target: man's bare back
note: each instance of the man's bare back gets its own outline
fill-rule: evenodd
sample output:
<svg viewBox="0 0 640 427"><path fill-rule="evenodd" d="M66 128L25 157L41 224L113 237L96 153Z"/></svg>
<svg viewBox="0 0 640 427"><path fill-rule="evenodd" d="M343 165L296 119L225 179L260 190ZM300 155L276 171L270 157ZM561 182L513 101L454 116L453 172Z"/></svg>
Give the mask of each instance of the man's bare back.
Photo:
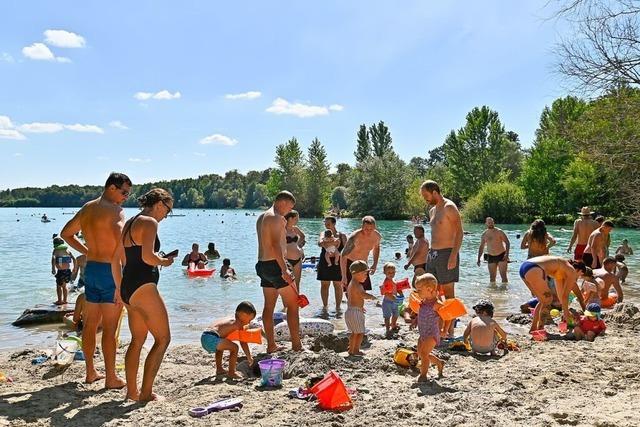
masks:
<svg viewBox="0 0 640 427"><path fill-rule="evenodd" d="M285 228L286 224L284 217L276 213L272 207L259 216L256 223L256 228L258 239L258 259L261 261L278 260L282 260L286 251L286 232Z"/></svg>
<svg viewBox="0 0 640 427"><path fill-rule="evenodd" d="M599 224L593 219L589 218L590 219L577 219L574 223L574 232L577 235L575 243L579 245L586 245L590 236L592 232L599 228Z"/></svg>
<svg viewBox="0 0 640 427"><path fill-rule="evenodd" d="M101 197L85 204L77 214L79 218L81 228L87 248L87 261L110 262L116 247L125 222L124 212L121 206L107 201Z"/></svg>

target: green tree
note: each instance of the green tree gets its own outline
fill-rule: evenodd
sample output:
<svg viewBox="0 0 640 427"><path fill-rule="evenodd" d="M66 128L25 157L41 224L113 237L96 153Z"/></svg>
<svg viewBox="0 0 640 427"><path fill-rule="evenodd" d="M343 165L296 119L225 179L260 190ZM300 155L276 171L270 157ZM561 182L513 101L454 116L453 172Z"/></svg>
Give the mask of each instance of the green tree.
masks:
<svg viewBox="0 0 640 427"><path fill-rule="evenodd" d="M273 197L280 191L285 190L290 191L296 198L298 206L306 206L305 193L305 176L306 160L303 152L296 138L294 136L284 144L281 144L276 147L276 153L275 162L277 166L278 176L273 180L280 183L280 188L275 188L272 186L268 189L273 192L270 196Z"/></svg>
<svg viewBox="0 0 640 427"><path fill-rule="evenodd" d="M330 197L332 206L334 207L338 207L341 209L348 209L349 207L347 200L347 188L343 186L338 186L333 189Z"/></svg>
<svg viewBox="0 0 640 427"><path fill-rule="evenodd" d="M477 194L468 200L462 211L463 220L470 222L483 222L489 216L493 217L496 222L501 223L519 223L527 221L526 212L526 199L524 190L516 184L510 182L498 181L500 182L485 183Z"/></svg>
<svg viewBox="0 0 640 427"><path fill-rule="evenodd" d="M573 128L586 109L587 105L583 100L572 96L568 96L564 98L558 98L553 102L551 107L545 106L541 115L539 126L536 132L536 139L539 140L547 138L570 138L573 134Z"/></svg>
<svg viewBox="0 0 640 427"><path fill-rule="evenodd" d="M585 153L580 153L567 165L560 179L562 186L567 197L566 202L566 207L570 209L572 207L578 208L585 205L592 206L597 206L602 198L600 191L599 178L596 166L590 161Z"/></svg>
<svg viewBox="0 0 640 427"><path fill-rule="evenodd" d="M357 135L357 146L354 155L358 163L363 161L367 159L371 154L371 145L369 133L365 124L361 124L359 128Z"/></svg>
<svg viewBox="0 0 640 427"><path fill-rule="evenodd" d="M300 207L300 211L306 216L317 217L323 215L327 206L329 193L330 189L329 184L329 172L330 166L327 160L327 155L325 149L316 137L310 145L308 150L306 176L306 204Z"/></svg>
<svg viewBox="0 0 640 427"><path fill-rule="evenodd" d="M382 157L386 154L393 151L391 133L390 135L389 129L382 120L376 125L371 125L369 129L369 134L371 139L372 151L374 156L378 157Z"/></svg>
<svg viewBox="0 0 640 427"><path fill-rule="evenodd" d="M349 181L350 176L352 169L350 165L346 163L340 163L336 165L335 181L334 184L338 186L346 186Z"/></svg>
<svg viewBox="0 0 640 427"><path fill-rule="evenodd" d="M507 155L509 148L513 149L513 144L509 140L497 113L486 106L474 108L466 117L466 125L456 132L452 131L447 137L444 144L444 151L447 164L455 181L458 193L465 199L477 193L481 186L485 183L495 181L497 177L507 166Z"/></svg>

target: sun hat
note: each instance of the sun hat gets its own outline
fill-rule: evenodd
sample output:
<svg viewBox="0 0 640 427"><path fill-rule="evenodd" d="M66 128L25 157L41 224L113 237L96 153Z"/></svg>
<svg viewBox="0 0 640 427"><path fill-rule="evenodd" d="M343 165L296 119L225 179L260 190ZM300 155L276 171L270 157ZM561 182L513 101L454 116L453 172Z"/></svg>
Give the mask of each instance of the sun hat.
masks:
<svg viewBox="0 0 640 427"><path fill-rule="evenodd" d="M366 262L361 260L356 260L358 261L355 261L350 265L349 270L352 275L355 274L365 271L367 271L369 268Z"/></svg>
<svg viewBox="0 0 640 427"><path fill-rule="evenodd" d="M587 206L585 206L581 208L580 212L578 212L580 215L585 216L589 216L594 214L596 212L591 211L591 209Z"/></svg>
<svg viewBox="0 0 640 427"><path fill-rule="evenodd" d="M601 313L601 308L599 304L595 303L592 303L588 304L584 313L585 316L594 317L599 318Z"/></svg>

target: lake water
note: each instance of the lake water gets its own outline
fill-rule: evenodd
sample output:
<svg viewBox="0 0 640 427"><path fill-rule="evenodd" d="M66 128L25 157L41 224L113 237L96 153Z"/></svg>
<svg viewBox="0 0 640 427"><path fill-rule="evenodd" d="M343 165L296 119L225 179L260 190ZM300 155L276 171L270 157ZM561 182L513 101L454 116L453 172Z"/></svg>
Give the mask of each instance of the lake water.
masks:
<svg viewBox="0 0 640 427"><path fill-rule="evenodd" d="M208 242L213 241L223 257L229 257L238 274L238 281L228 282L216 277L205 279L190 279L185 276L183 268L177 264L162 270L159 288L168 307L172 332L172 343L197 342L201 331L212 319L232 314L237 303L246 299L252 301L260 313L262 306L262 293L254 268L257 250L255 230L256 211L232 210L175 210L184 217L169 217L160 224L159 234L165 253L177 248L181 250L179 260L190 250L192 242L198 242L203 252ZM25 309L39 303L49 303L55 301L55 281L50 271L51 239L53 233L58 233L76 209L40 208L6 208L0 210L0 349L34 346L52 345L62 328L55 325L21 328L10 325ZM526 251L520 250L516 233L524 234L527 225L499 225L508 235L512 243L509 286L490 285L485 263L480 268L475 264L482 225L469 223L464 229L472 234L464 236L461 254L461 278L456 287L456 294L466 302L469 309L475 300L482 297L491 297L496 307L496 317L503 318L508 313L517 311L520 304L529 298L530 294L517 273L520 262L526 259ZM383 281L382 264L393 259L395 251L404 254L406 234L413 232L410 221L378 221L378 227L383 237L382 248L378 271L373 278L374 290ZM303 271L302 291L310 300L310 305L300 312L303 317L313 317L319 313L321 305L319 290L314 271ZM307 235L306 256L319 255L316 238L323 229L322 219L301 219L299 225ZM631 270L624 296L631 301L640 301L639 266L638 258L631 256L628 263ZM623 238L628 238L632 247L640 251L640 234L638 230L616 229L612 236L612 252ZM549 231L558 239L558 245L551 250L554 254L563 255L571 235L571 230L550 226ZM367 302L367 327L379 327L382 322L381 309ZM349 232L359 227L359 221L354 219L338 220L338 230ZM396 279L406 277L410 274L402 269L404 258L398 265ZM42 223L39 218L44 212L53 220L49 223ZM126 209L126 216L130 217L137 213L137 209ZM344 329L344 321L335 320L337 329ZM122 334L125 339L129 336L125 321ZM334 306L331 293L329 307ZM70 301L75 300L75 295L70 293ZM215 264L217 269L221 263L219 259Z"/></svg>

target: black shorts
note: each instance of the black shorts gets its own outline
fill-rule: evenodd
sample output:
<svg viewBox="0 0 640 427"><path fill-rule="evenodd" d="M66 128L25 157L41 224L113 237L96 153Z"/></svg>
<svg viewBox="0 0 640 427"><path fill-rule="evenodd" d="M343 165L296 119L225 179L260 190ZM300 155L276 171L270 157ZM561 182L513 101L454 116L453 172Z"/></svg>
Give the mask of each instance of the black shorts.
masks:
<svg viewBox="0 0 640 427"><path fill-rule="evenodd" d="M70 282L71 280L72 273L70 269L65 269L63 270L58 270L55 275L57 285L60 286Z"/></svg>
<svg viewBox="0 0 640 427"><path fill-rule="evenodd" d="M490 264L496 264L504 261L506 253L506 251L498 255L496 255L484 254L484 260L488 262Z"/></svg>
<svg viewBox="0 0 640 427"><path fill-rule="evenodd" d="M279 265L276 260L269 260L267 261L258 261L255 266L256 273L261 279L261 287L280 289L289 285L282 276L283 273Z"/></svg>
<svg viewBox="0 0 640 427"><path fill-rule="evenodd" d="M583 253L582 260L582 261L585 265L587 267L591 268L593 261L593 255L590 253ZM601 268L601 264L599 260L598 260L596 264L596 269Z"/></svg>
<svg viewBox="0 0 640 427"><path fill-rule="evenodd" d="M445 249L430 249L427 259L427 264L426 273L434 274L439 284L444 284L459 282L459 266L460 258L458 253L456 264L454 268L450 270L448 268L448 261L453 248L447 248Z"/></svg>

